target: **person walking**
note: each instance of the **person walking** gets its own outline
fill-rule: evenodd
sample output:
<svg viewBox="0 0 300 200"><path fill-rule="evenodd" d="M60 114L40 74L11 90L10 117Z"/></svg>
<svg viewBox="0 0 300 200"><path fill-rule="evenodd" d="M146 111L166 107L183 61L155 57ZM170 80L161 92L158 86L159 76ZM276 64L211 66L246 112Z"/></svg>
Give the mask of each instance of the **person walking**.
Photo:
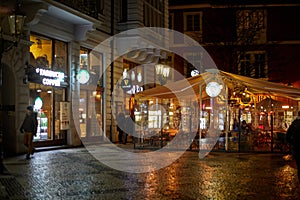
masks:
<svg viewBox="0 0 300 200"><path fill-rule="evenodd" d="M20 132L24 134L24 144L27 148L26 157L26 159L30 159L30 155L33 155L35 150L35 149L33 146L33 136L36 136L38 123L37 118L37 113L33 112L33 108L32 106L28 106L26 111L26 115L24 120L21 126L20 131Z"/></svg>
<svg viewBox="0 0 300 200"><path fill-rule="evenodd" d="M118 137L119 143L122 143L123 139L124 132L123 130L125 126L125 114L121 112L121 114L120 112L117 116L117 125Z"/></svg>
<svg viewBox="0 0 300 200"><path fill-rule="evenodd" d="M127 139L128 135L132 135L133 140L134 138L134 125L135 127L134 121L131 116L127 116L125 119L126 129L125 128L124 133L123 144L126 144L127 143Z"/></svg>
<svg viewBox="0 0 300 200"><path fill-rule="evenodd" d="M287 131L286 136L286 141L290 144L291 148L291 152L294 159L295 159L297 167L298 176L299 184L300 182L300 111L298 111L298 115L296 119L292 122Z"/></svg>

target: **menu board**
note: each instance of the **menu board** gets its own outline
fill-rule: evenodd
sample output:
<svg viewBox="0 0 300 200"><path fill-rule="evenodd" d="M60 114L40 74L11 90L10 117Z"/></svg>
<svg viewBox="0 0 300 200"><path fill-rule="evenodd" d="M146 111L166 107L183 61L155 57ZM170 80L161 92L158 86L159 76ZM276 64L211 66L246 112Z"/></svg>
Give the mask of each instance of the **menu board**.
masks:
<svg viewBox="0 0 300 200"><path fill-rule="evenodd" d="M60 102L60 129L62 130L66 130L70 129L70 103L68 102Z"/></svg>

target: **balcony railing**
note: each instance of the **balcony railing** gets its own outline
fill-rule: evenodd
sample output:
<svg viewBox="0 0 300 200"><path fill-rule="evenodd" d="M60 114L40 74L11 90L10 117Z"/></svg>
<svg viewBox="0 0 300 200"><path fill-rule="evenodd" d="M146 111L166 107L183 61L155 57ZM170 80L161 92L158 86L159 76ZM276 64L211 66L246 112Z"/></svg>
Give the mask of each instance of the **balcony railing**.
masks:
<svg viewBox="0 0 300 200"><path fill-rule="evenodd" d="M65 5L76 10L80 12L96 19L99 19L99 14L101 14L101 11L98 5L96 0L55 0L55 1Z"/></svg>

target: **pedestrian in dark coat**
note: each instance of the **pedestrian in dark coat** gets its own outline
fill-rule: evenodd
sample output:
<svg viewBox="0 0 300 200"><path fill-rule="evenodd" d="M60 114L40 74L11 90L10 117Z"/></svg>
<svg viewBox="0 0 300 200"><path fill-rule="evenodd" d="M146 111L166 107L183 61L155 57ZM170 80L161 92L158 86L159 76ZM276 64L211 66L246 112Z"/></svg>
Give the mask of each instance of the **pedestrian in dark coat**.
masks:
<svg viewBox="0 0 300 200"><path fill-rule="evenodd" d="M133 138L135 134L134 133L135 130L134 129L135 124L133 119L131 118L133 117L127 116L125 119L126 129L125 127L124 133L124 137L123 144L126 144L127 142L127 140L128 134L133 136Z"/></svg>
<svg viewBox="0 0 300 200"><path fill-rule="evenodd" d="M123 113L119 113L117 116L117 125L118 137L119 143L122 143L123 139L124 132L125 120L125 114Z"/></svg>
<svg viewBox="0 0 300 200"><path fill-rule="evenodd" d="M20 132L24 134L24 144L27 148L26 159L30 159L30 155L33 155L35 150L35 149L33 146L33 136L35 136L37 132L37 128L38 124L37 119L37 115L34 111L33 113L33 108L32 106L28 106L25 118L21 126L20 131Z"/></svg>
<svg viewBox="0 0 300 200"><path fill-rule="evenodd" d="M291 148L292 155L296 162L298 170L298 179L300 184L300 112L299 110L297 118L295 119L289 127L286 134L286 139L289 144L290 144Z"/></svg>

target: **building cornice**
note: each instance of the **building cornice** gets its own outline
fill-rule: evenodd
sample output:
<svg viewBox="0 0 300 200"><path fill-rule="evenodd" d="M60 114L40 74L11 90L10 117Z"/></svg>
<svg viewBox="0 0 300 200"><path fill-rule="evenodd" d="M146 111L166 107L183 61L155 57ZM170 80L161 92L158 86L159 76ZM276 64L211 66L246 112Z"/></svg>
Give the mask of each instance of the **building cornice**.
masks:
<svg viewBox="0 0 300 200"><path fill-rule="evenodd" d="M300 40L293 40L289 41L269 41L265 43L259 43L247 44L246 46L251 46L260 45L258 46L265 45L300 45ZM236 44L235 42L212 42L208 43L199 43L203 46L243 46L245 45L240 44Z"/></svg>
<svg viewBox="0 0 300 200"><path fill-rule="evenodd" d="M293 7L300 6L300 4L294 3L296 4L257 4L239 5L217 5L205 3L201 4L197 4L183 5L169 5L169 10L177 10L194 9L213 8L225 9L228 8L257 8L274 7Z"/></svg>

